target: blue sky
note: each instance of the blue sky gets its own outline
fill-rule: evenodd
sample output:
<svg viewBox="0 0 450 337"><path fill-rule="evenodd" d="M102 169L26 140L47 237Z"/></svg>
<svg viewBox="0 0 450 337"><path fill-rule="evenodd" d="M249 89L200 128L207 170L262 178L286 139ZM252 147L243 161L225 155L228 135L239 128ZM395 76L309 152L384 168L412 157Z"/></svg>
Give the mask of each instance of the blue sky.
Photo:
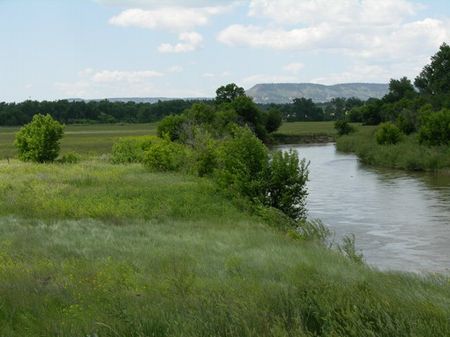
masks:
<svg viewBox="0 0 450 337"><path fill-rule="evenodd" d="M234 1L214 0L64 0L0 0L0 101L21 101L27 99L93 98L154 96L179 97L213 96L216 88L225 83L234 82L246 88L261 82L310 82L328 84L351 82L383 82L405 75L413 78L436 51L442 42L450 42L450 3L446 0L424 1L400 0L243 0Z"/></svg>

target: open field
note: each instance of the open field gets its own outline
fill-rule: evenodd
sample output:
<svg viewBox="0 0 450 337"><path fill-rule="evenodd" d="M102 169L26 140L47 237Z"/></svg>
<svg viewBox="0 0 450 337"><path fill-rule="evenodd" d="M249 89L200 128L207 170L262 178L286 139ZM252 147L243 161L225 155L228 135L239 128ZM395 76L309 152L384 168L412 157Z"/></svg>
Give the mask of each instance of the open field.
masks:
<svg viewBox="0 0 450 337"><path fill-rule="evenodd" d="M156 134L157 123L150 124L105 124L83 125L67 125L66 127L61 149L62 153L73 151L86 155L90 154L94 155L108 153L111 151L112 144L120 137L132 136L151 135ZM16 151L13 144L16 132L20 129L17 127L0 127L0 158L15 157Z"/></svg>
<svg viewBox="0 0 450 337"><path fill-rule="evenodd" d="M51 164L45 165L0 161L0 336L298 336L448 336L450 332L450 283L448 277L435 275L418 276L395 273L383 273L355 263L317 244L298 241L271 227L260 218L245 211L241 202L231 201L208 180L179 174L149 173L141 165L114 165L98 159L71 165Z"/></svg>
<svg viewBox="0 0 450 337"><path fill-rule="evenodd" d="M150 124L105 124L83 125L67 125L65 129L65 135L62 141L62 153L73 151L86 155L90 154L95 155L107 153L111 151L112 144L120 137L132 136L151 135L156 134L157 122ZM334 122L292 122L283 124L277 133L290 136L298 136L302 137L313 136L327 136L334 137L336 133L334 127ZM12 158L16 156L16 151L13 145L15 134L19 128L17 127L0 127L0 159L10 157Z"/></svg>

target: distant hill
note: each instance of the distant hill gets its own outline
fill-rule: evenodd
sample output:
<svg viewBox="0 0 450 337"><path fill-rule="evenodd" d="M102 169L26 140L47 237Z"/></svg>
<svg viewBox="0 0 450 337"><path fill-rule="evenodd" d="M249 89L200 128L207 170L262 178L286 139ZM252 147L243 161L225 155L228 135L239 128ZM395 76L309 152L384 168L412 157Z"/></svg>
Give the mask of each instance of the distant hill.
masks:
<svg viewBox="0 0 450 337"><path fill-rule="evenodd" d="M306 83L276 83L272 84L258 84L246 91L247 95L253 98L256 103L290 103L293 99L302 97L306 98L310 98L315 102L327 102L334 98L341 97L347 98L354 97L364 100L371 98L382 98L388 91L388 84L362 83L353 83L330 85L330 86L318 84Z"/></svg>

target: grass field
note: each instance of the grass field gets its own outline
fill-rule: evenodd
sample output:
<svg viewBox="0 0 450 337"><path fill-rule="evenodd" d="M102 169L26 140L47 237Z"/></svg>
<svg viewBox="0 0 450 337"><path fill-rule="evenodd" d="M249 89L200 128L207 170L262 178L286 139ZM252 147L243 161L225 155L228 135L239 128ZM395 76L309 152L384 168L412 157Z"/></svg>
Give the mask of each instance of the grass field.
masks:
<svg viewBox="0 0 450 337"><path fill-rule="evenodd" d="M84 125L68 125L65 129L65 135L62 142L62 153L73 151L77 152L83 155L96 155L110 153L112 145L118 138L122 137L131 136L152 135L156 134L157 123L151 124L106 124ZM309 136L329 136L334 137L336 133L334 127L334 122L291 122L283 124L277 133L290 136L298 136L302 137ZM19 128L17 127L0 127L0 159L5 158L14 158L17 154L13 144L15 134Z"/></svg>
<svg viewBox="0 0 450 337"><path fill-rule="evenodd" d="M49 164L42 165L0 160L0 336L137 336L273 336L378 336L450 336L450 281L448 277L436 275L418 276L395 273L383 273L355 263L320 245L295 240L248 212L217 190L210 180L178 174L149 173L140 165L114 165L96 158L73 165Z"/></svg>
<svg viewBox="0 0 450 337"><path fill-rule="evenodd" d="M296 136L324 135L336 136L336 131L334 127L334 121L326 122L295 122L283 123L279 130L277 130L277 133Z"/></svg>
<svg viewBox="0 0 450 337"><path fill-rule="evenodd" d="M61 153L72 151L85 155L95 155L107 153L111 151L112 145L118 138L122 137L131 136L152 135L156 134L157 123L152 124L106 124L84 125L67 125L65 129L65 134L61 146ZM13 144L18 127L0 127L0 158L16 157L16 150Z"/></svg>

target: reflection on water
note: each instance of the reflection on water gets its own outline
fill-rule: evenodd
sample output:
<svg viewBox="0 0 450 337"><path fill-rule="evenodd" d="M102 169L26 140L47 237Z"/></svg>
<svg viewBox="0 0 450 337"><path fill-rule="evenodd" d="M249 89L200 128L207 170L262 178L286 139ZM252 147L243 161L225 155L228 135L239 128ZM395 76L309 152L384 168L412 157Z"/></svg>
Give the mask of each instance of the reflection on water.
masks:
<svg viewBox="0 0 450 337"><path fill-rule="evenodd" d="M310 161L310 174L308 203L308 214L310 218L319 218L335 231L337 240L347 233L355 233L357 247L362 250L368 263L384 269L411 271L444 272L450 271L450 177L427 174L410 174L399 171L373 169L360 164L356 156L337 152L333 143L323 145L285 146L281 149L293 148L298 152L300 157Z"/></svg>

